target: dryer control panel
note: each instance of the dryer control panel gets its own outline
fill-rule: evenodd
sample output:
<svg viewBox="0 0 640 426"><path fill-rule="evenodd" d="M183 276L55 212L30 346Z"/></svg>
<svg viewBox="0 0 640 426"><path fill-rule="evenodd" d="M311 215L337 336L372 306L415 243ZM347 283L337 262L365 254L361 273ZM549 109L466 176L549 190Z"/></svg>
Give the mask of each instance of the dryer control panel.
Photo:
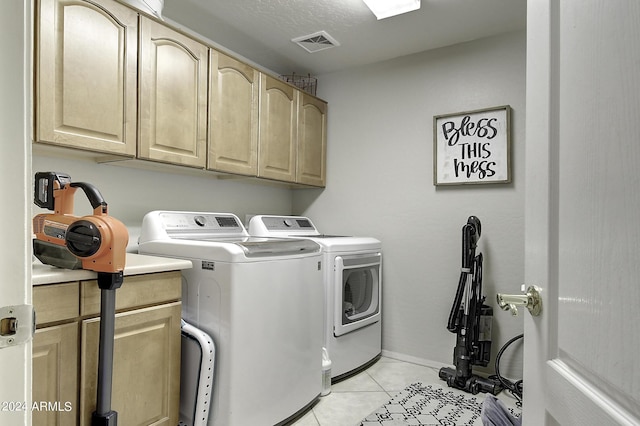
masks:
<svg viewBox="0 0 640 426"><path fill-rule="evenodd" d="M314 230L316 229L308 218L284 217L263 217L262 219L264 224L267 229L272 230L289 230L304 229L305 231Z"/></svg>
<svg viewBox="0 0 640 426"><path fill-rule="evenodd" d="M319 235L319 233L311 220L305 217L291 216L275 216L259 215L251 218L248 226L250 234L256 236L279 236L304 235L308 236Z"/></svg>

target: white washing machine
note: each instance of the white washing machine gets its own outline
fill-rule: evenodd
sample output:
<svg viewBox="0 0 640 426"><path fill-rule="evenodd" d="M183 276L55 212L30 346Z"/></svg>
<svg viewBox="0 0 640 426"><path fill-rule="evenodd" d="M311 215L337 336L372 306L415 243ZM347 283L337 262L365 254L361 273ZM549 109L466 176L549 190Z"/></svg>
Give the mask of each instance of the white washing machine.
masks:
<svg viewBox="0 0 640 426"><path fill-rule="evenodd" d="M216 358L213 395L208 424L213 426L275 425L283 423L315 402L322 390L323 304L322 259L319 245L310 240L289 240L251 237L234 214L193 212L153 211L144 216L139 243L139 253L192 260L193 269L183 271L182 315L185 320L212 336L216 349Z"/></svg>
<svg viewBox="0 0 640 426"><path fill-rule="evenodd" d="M377 359L381 354L382 286L382 249L380 240L369 237L352 237L325 235L320 233L309 218L296 216L279 216L257 215L250 219L248 227L249 233L254 236L289 238L306 238L321 244L324 262L325 312L324 318L325 326L324 343L331 361L331 377L336 381L357 372Z"/></svg>

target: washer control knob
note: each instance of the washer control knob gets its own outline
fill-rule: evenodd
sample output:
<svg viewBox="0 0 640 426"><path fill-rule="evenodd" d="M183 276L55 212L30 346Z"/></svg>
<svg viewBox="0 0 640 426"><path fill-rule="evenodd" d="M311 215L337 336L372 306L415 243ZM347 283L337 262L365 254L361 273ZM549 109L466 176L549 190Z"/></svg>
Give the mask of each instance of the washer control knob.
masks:
<svg viewBox="0 0 640 426"><path fill-rule="evenodd" d="M195 216L194 218L194 222L199 226L204 227L206 223L206 221L205 217L201 216Z"/></svg>
<svg viewBox="0 0 640 426"><path fill-rule="evenodd" d="M294 224L292 220L290 219L284 219L283 222L286 227L292 227Z"/></svg>

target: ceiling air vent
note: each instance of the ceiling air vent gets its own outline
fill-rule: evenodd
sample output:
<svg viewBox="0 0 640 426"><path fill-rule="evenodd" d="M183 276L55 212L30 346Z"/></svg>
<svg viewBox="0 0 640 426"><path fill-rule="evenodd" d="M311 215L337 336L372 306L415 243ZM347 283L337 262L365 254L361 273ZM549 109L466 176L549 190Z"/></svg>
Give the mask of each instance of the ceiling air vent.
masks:
<svg viewBox="0 0 640 426"><path fill-rule="evenodd" d="M315 33L308 35L292 39L292 42L296 43L302 47L309 52L313 53L340 45L334 38L324 31L320 31Z"/></svg>

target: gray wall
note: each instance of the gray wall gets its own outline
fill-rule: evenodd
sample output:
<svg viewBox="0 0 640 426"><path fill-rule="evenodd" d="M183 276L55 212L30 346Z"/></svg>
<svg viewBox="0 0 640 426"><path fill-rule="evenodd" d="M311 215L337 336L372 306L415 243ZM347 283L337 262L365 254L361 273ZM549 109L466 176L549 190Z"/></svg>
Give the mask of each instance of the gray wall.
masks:
<svg viewBox="0 0 640 426"><path fill-rule="evenodd" d="M325 190L294 190L293 212L311 217L322 232L368 235L379 238L383 244L383 349L411 360L450 364L455 337L445 327L459 278L461 249L461 229L469 215L477 215L483 223L479 248L485 255L484 284L488 303L494 307L494 356L502 344L523 331L522 316L514 318L495 307L496 292L518 293L524 278L523 212L525 191L524 178L525 92L525 32L517 32L405 57L365 67L319 76L318 95L329 101L328 134L327 186ZM512 184L504 184L440 187L433 186L433 116L507 104L512 107ZM521 377L522 354L519 343L504 354L501 371L512 377Z"/></svg>
<svg viewBox="0 0 640 426"><path fill-rule="evenodd" d="M135 230L146 212L156 209L204 210L236 213L243 221L246 214L304 214L310 216L323 232L373 236L383 241L383 347L385 353L422 363L450 364L455 337L445 329L459 274L461 229L470 214L478 216L484 226L479 248L485 255L485 291L492 306L496 292L518 292L523 279L525 64L525 34L518 32L397 59L357 69L319 76L318 95L329 102L327 189L295 190L205 177L96 164L88 161L35 154L33 158L33 171L53 170L69 173L75 181L86 181L98 186L110 207L110 213ZM504 105L512 106L513 183L505 185L434 187L432 179L433 115ZM504 342L522 331L522 317L512 318L507 312L495 311L493 356ZM521 351L516 347L504 356L503 372L514 378L521 377ZM79 193L76 197L76 214L88 214L91 209Z"/></svg>
<svg viewBox="0 0 640 426"><path fill-rule="evenodd" d="M97 164L91 161L40 155L33 155L33 172L44 171L53 171L69 173L73 181L83 181L91 183L99 189L109 206L109 213L124 223L130 230L131 243L135 243L144 214L153 210L182 210L236 213L243 222L246 214L259 211L271 214L291 214L292 191L283 187L276 187L263 184L248 183L231 179L216 179L212 174L208 177L129 168L107 164ZM91 208L84 194L80 190L75 196L75 215L91 214ZM41 210L34 206L34 215Z"/></svg>

